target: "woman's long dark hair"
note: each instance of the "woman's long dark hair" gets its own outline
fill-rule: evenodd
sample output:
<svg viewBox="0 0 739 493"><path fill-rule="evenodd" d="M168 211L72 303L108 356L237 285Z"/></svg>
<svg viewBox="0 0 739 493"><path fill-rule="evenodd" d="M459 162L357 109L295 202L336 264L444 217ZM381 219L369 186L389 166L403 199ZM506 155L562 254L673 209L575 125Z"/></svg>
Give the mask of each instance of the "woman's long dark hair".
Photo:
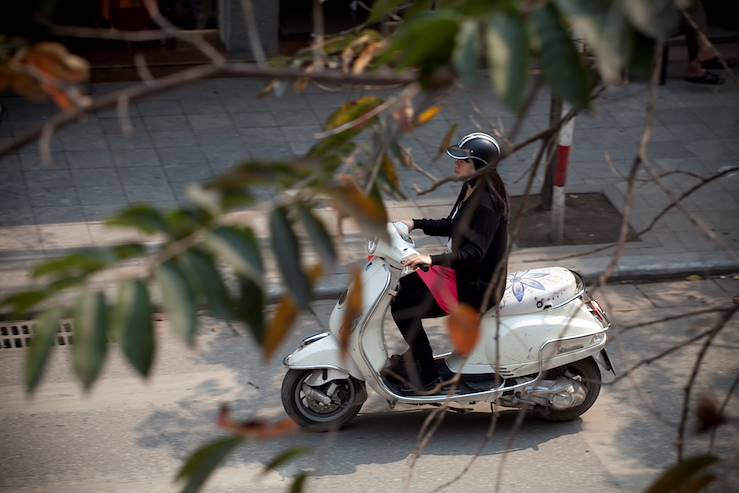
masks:
<svg viewBox="0 0 739 493"><path fill-rule="evenodd" d="M509 199L505 185L501 177L498 172L497 167L495 167L486 174L486 180L492 191L493 201L497 211L506 218L508 218L509 212Z"/></svg>

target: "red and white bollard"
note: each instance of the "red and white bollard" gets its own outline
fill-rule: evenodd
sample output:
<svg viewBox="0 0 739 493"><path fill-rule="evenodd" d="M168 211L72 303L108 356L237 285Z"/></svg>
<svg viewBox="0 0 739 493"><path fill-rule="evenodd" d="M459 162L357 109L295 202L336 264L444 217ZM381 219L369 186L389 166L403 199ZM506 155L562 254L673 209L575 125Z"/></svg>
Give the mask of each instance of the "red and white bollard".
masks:
<svg viewBox="0 0 739 493"><path fill-rule="evenodd" d="M564 240L565 200L566 195L565 189L568 165L570 153L573 137L575 118L573 117L560 129L557 153L557 159L552 198L552 228L553 238L555 242L560 242ZM563 118L571 111L571 106L563 101L561 118Z"/></svg>
<svg viewBox="0 0 739 493"><path fill-rule="evenodd" d="M552 198L552 231L555 242L562 242L564 238L565 200L566 196L565 191L568 164L573 137L575 118L573 117L560 129L557 156L557 163L554 182ZM561 114L560 118L564 118L571 110L571 105L563 101ZM579 53L582 53L584 49L584 41L581 39L575 39L575 45Z"/></svg>

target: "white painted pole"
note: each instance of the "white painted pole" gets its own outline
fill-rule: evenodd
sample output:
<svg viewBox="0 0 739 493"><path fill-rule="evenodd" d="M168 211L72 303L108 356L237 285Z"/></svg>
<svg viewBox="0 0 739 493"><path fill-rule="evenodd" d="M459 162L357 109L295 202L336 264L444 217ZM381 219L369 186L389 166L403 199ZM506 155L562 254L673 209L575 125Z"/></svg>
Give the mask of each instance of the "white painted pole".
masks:
<svg viewBox="0 0 739 493"><path fill-rule="evenodd" d="M557 160L552 199L552 232L554 241L558 243L562 242L564 238L565 206L566 191L565 190L567 171L574 130L575 118L573 117L560 129L557 153ZM571 105L563 101L561 115L563 119L571 110ZM574 40L579 52L582 53L584 48L584 44L582 40Z"/></svg>
<svg viewBox="0 0 739 493"><path fill-rule="evenodd" d="M558 147L556 160L557 160L552 199L552 226L553 238L555 242L562 242L564 238L565 200L566 193L565 188L570 151L573 137L575 118L572 118L560 129ZM562 107L562 112L561 117L564 118L571 111L571 106L565 102Z"/></svg>

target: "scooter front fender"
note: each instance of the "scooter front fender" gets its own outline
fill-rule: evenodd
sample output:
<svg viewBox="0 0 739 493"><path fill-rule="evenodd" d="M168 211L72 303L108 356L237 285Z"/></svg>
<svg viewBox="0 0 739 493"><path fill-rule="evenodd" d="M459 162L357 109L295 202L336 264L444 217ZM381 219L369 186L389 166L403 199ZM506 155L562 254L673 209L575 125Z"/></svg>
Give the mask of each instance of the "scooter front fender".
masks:
<svg viewBox="0 0 739 493"><path fill-rule="evenodd" d="M604 383L610 383L614 381L616 377L616 373L609 356L608 355L605 348L603 348L597 353L593 355L593 359L595 360L599 367L601 374L601 378Z"/></svg>
<svg viewBox="0 0 739 493"><path fill-rule="evenodd" d="M348 374L360 380L364 380L364 377L359 370L348 354L342 358L338 341L334 335L330 333L324 333L305 339L298 349L284 358L283 364L291 369L319 369L324 368L337 370L345 374Z"/></svg>

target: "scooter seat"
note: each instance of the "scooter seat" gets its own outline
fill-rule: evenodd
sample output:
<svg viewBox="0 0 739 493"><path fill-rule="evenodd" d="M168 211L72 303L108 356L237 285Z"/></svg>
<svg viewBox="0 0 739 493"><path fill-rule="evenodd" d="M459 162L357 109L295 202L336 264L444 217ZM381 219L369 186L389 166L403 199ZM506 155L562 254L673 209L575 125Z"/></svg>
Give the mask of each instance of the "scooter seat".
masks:
<svg viewBox="0 0 739 493"><path fill-rule="evenodd" d="M518 315L538 312L575 298L581 289L579 279L571 270L561 267L549 267L508 273L505 291L500 304L500 316ZM488 312L489 316L495 316L495 308Z"/></svg>

